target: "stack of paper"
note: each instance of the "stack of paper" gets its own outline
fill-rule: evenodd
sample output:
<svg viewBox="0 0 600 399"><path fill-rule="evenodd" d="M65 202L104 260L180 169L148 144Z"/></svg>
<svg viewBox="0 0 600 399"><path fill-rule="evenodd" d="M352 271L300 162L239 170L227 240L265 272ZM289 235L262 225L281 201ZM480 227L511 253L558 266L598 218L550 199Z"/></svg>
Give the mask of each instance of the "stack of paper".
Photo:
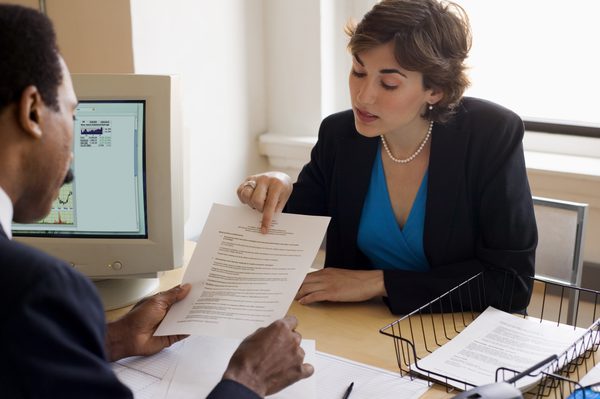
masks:
<svg viewBox="0 0 600 399"><path fill-rule="evenodd" d="M213 337L191 337L158 354L147 358L140 357L128 358L115 363L113 367L119 379L133 391L135 399L181 399L205 397L219 381L231 355L240 341ZM314 365L315 375L299 382L268 398L273 399L320 399L341 398L348 385L354 382L351 399L419 398L428 388L428 384L421 380L412 380L395 373L328 354L315 351L314 341L304 339L302 346L306 354L305 361Z"/></svg>
<svg viewBox="0 0 600 399"><path fill-rule="evenodd" d="M317 352L315 367L315 374L317 389L317 398L321 399L342 398L347 387L350 383L354 383L352 392L350 396L351 399L377 399L418 398L428 389L428 383L424 381L407 377L402 377L397 373L374 367L322 352Z"/></svg>
<svg viewBox="0 0 600 399"><path fill-rule="evenodd" d="M162 351L155 355L147 357L143 357L139 356L123 359L117 362L113 363L113 370L121 382L128 386L134 394L135 399L147 399L164 398L173 375L178 361L178 351L183 345L185 341L181 341Z"/></svg>
<svg viewBox="0 0 600 399"><path fill-rule="evenodd" d="M426 373L431 372L476 386L484 385L495 382L496 370L501 367L519 371L523 371L554 354L560 355L576 342L587 330L566 325L561 325L520 317L489 307L464 329L461 333L426 357L411 366L411 369L464 390L465 385ZM523 377L515 384L522 390L526 390L538 381L541 377Z"/></svg>
<svg viewBox="0 0 600 399"><path fill-rule="evenodd" d="M582 386L600 386L600 363L598 363L578 382Z"/></svg>

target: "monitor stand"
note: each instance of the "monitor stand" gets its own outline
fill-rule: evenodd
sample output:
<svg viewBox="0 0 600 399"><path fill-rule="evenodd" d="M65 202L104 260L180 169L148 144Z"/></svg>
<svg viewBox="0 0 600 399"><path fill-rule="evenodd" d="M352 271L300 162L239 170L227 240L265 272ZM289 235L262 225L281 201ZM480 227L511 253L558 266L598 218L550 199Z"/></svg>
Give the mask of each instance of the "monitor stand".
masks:
<svg viewBox="0 0 600 399"><path fill-rule="evenodd" d="M141 299L153 294L159 289L159 278L124 278L122 279L114 279L94 280L93 282L97 289L105 311L117 309L137 303Z"/></svg>

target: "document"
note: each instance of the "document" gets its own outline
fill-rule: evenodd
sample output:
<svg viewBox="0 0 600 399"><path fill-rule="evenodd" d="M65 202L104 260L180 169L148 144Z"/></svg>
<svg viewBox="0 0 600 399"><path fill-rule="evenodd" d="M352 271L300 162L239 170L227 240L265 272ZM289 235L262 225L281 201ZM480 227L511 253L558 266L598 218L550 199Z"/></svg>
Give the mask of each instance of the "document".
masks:
<svg viewBox="0 0 600 399"><path fill-rule="evenodd" d="M124 384L130 388L134 395L134 399L149 399L164 398L168 389L169 383L173 376L178 359L178 351L185 341L180 341L152 356L136 356L123 359L116 362L112 363L112 367L118 379Z"/></svg>
<svg viewBox="0 0 600 399"><path fill-rule="evenodd" d="M231 356L242 341L238 339L229 339L199 336L185 339L185 346L179 349L179 359L165 396L161 399L188 399L204 398L221 379ZM301 380L281 391L267 397L271 399L290 399L295 398L312 399L316 398L316 382L314 378L310 378ZM305 362L314 364L315 358L315 340L303 340L301 345L305 353Z"/></svg>
<svg viewBox="0 0 600 399"><path fill-rule="evenodd" d="M135 399L181 399L205 397L220 380L231 356L241 341L237 339L198 336L188 338L153 356L127 358L112 365L120 380L132 390ZM341 398L348 385L354 383L350 399L373 399L419 398L428 388L428 383L422 380L403 377L397 372L392 372L329 354L315 351L315 340L303 340L301 345L305 352L305 362L313 364L316 374L306 379L302 380L271 396L267 399L322 399Z"/></svg>
<svg viewBox="0 0 600 399"><path fill-rule="evenodd" d="M598 363L579 381L579 384L584 387L589 386L599 386L600 388L600 363Z"/></svg>
<svg viewBox="0 0 600 399"><path fill-rule="evenodd" d="M413 364L411 369L424 374L419 368L477 386L495 382L496 369L503 367L518 371L523 371L554 354L560 355L576 342L587 330L565 325L558 326L554 323L542 322L517 316L489 307L464 329L461 333L426 357L418 362L419 369ZM537 382L539 378L531 377L522 377L515 385L523 391ZM448 381L448 383L460 389L464 389L464 385ZM437 378L434 374L431 378ZM440 379L443 383L446 379Z"/></svg>
<svg viewBox="0 0 600 399"><path fill-rule="evenodd" d="M322 352L317 352L315 367L315 374L318 399L342 398L345 391L350 383L354 383L352 392L350 396L351 399L393 399L402 398L406 399L419 398L428 388L428 383L422 380L399 376L399 372L392 372L354 361Z"/></svg>
<svg viewBox="0 0 600 399"><path fill-rule="evenodd" d="M234 207L214 204L208 217L182 281L192 285L192 290L185 299L172 307L157 330L156 335L184 334L242 338L284 316L312 263L324 236L330 218L289 214L277 215L266 235L260 232L262 214L247 207Z"/></svg>

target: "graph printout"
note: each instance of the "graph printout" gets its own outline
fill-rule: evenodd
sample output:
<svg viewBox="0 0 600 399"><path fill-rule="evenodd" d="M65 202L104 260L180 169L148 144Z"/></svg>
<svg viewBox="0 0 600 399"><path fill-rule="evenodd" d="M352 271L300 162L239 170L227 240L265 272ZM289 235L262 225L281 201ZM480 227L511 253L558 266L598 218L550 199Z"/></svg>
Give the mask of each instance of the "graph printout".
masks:
<svg viewBox="0 0 600 399"><path fill-rule="evenodd" d="M185 299L173 306L157 330L156 335L187 334L242 338L284 316L312 263L324 236L329 221L328 217L283 214L277 215L266 235L260 232L262 214L247 207L233 207L215 204L214 203L182 281L192 285L192 290Z"/></svg>

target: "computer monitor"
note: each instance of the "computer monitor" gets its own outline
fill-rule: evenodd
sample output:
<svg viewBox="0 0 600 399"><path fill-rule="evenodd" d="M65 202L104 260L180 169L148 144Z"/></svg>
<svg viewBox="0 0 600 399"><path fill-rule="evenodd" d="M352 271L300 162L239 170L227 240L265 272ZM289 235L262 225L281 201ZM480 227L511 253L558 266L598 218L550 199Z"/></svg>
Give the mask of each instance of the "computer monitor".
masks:
<svg viewBox="0 0 600 399"><path fill-rule="evenodd" d="M74 181L63 187L50 212L44 219L32 224L13 224L13 234L16 240L29 244L68 262L77 269L94 280L106 309L113 309L133 303L156 290L161 272L182 266L183 260L183 218L182 155L180 100L177 79L171 76L120 74L72 74L72 80L79 102L74 123L73 163Z"/></svg>

